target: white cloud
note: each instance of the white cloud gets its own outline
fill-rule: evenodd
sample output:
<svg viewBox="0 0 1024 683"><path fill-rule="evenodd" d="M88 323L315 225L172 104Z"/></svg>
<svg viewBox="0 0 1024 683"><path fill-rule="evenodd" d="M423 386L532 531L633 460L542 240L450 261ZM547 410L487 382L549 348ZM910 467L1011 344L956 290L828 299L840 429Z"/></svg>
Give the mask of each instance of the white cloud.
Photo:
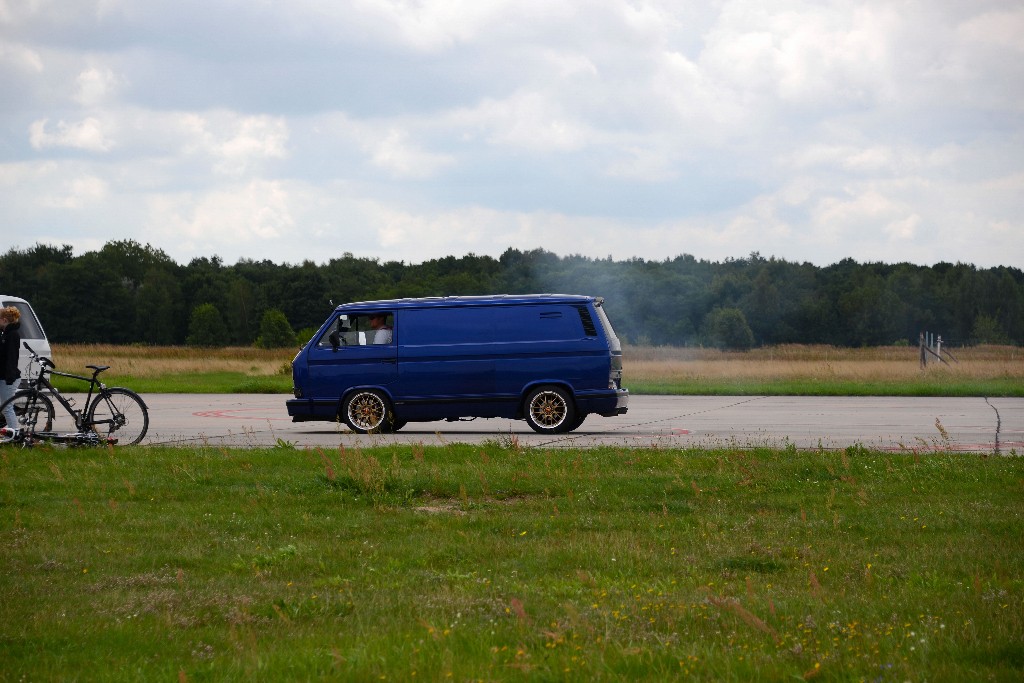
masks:
<svg viewBox="0 0 1024 683"><path fill-rule="evenodd" d="M779 99L780 103L837 105L844 102L871 102L890 93L891 35L899 20L896 11L885 6L874 7L868 3L837 2L833 3L787 2L768 5L752 0L733 0L724 4L719 21L708 37L701 62L726 82L761 100Z"/></svg>
<svg viewBox="0 0 1024 683"><path fill-rule="evenodd" d="M85 176L72 179L68 184L63 195L46 198L45 203L54 207L69 209L78 209L99 203L106 199L109 193L109 184L104 180L94 176Z"/></svg>
<svg viewBox="0 0 1024 683"><path fill-rule="evenodd" d="M397 210L380 203L364 205L364 218L377 235L377 243L386 250L396 250L405 254L405 258L420 260L412 255L417 250L439 256L456 250L460 252L471 251L488 244L495 235L509 231L512 218L504 213L480 207L466 207L458 210L440 212L433 214L415 213Z"/></svg>
<svg viewBox="0 0 1024 683"><path fill-rule="evenodd" d="M182 240L198 249L219 249L229 246L253 243L257 241L291 239L295 226L290 197L286 187L278 182L254 181L245 185L220 189L201 196L164 194L154 196L150 203L147 229L168 239Z"/></svg>
<svg viewBox="0 0 1024 683"><path fill-rule="evenodd" d="M610 177L636 180L642 182L654 182L663 181L678 177L678 172L674 164L675 160L671 152L663 148L644 146L626 146L620 150L619 157L608 164L605 168L605 173Z"/></svg>
<svg viewBox="0 0 1024 683"><path fill-rule="evenodd" d="M1024 34L1024 9L1018 7L1011 10L999 11L991 11L970 19L958 26L957 31L960 37L972 43L975 48L994 48L1004 49L1019 53L1024 52L1024 42L1022 38Z"/></svg>
<svg viewBox="0 0 1024 683"><path fill-rule="evenodd" d="M557 100L542 92L517 92L501 100L486 99L473 108L457 110L450 118L452 123L464 131L465 138L471 140L478 138L491 145L544 154L573 151L595 141L596 132L563 109Z"/></svg>
<svg viewBox="0 0 1024 683"><path fill-rule="evenodd" d="M451 165L454 160L450 155L433 154L419 148L409 140L409 134L405 131L391 128L382 139L371 144L372 152L372 162L377 166L387 170L400 177L417 178L426 178L435 174L439 169Z"/></svg>
<svg viewBox="0 0 1024 683"><path fill-rule="evenodd" d="M212 147L212 151L219 159L218 168L230 174L242 173L254 161L268 159L284 159L287 155L288 126L283 119L263 116L249 116L239 121L233 135L218 141Z"/></svg>
<svg viewBox="0 0 1024 683"><path fill-rule="evenodd" d="M179 139L180 152L189 156L201 156L209 159L214 171L229 176L241 176L260 168L264 162L283 159L288 156L289 128L284 118L265 116L243 116L227 110L207 113L182 112L175 115L169 120L163 117L147 118L143 126L164 128Z"/></svg>
<svg viewBox="0 0 1024 683"><path fill-rule="evenodd" d="M42 72L44 68L43 62L38 51L34 50L22 45L4 42L0 42L0 63L8 64L24 71L37 74ZM0 6L0 21L3 21L2 14L2 6Z"/></svg>
<svg viewBox="0 0 1024 683"><path fill-rule="evenodd" d="M108 152L114 145L113 141L109 139L103 125L97 118L89 117L77 123L68 123L62 120L57 123L54 132L47 132L48 119L38 120L32 123L29 130L31 146L38 150L54 147L72 148L96 152Z"/></svg>
<svg viewBox="0 0 1024 683"><path fill-rule="evenodd" d="M908 241L912 240L918 235L918 231L922 221L921 216L915 212L903 218L893 221L887 224L884 229L885 233L894 239Z"/></svg>
<svg viewBox="0 0 1024 683"><path fill-rule="evenodd" d="M103 69L95 67L90 67L79 74L76 80L77 87L74 99L84 106L94 106L103 102L113 93L120 83L120 79L109 68Z"/></svg>
<svg viewBox="0 0 1024 683"><path fill-rule="evenodd" d="M903 157L903 150L897 150L885 145L874 144L869 147L860 147L849 145L814 144L804 149L798 150L783 161L786 165L801 171L812 169L830 168L865 175L894 173L907 162Z"/></svg>
<svg viewBox="0 0 1024 683"><path fill-rule="evenodd" d="M501 9L510 3L506 1L482 0L464 1L454 0L424 3L410 3L404 0L357 0L351 4L358 11L384 36L390 36L418 50L433 51L452 46L455 42L471 40L477 37L483 28L494 24L502 14Z"/></svg>

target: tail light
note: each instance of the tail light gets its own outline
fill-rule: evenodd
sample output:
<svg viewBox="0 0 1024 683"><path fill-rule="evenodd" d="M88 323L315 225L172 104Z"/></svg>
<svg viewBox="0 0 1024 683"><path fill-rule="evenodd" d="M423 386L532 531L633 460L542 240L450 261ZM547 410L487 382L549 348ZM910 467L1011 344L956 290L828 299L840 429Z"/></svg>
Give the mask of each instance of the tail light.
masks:
<svg viewBox="0 0 1024 683"><path fill-rule="evenodd" d="M621 356L612 356L611 360L609 378L609 384L608 388L617 390L621 389L622 369L622 360Z"/></svg>

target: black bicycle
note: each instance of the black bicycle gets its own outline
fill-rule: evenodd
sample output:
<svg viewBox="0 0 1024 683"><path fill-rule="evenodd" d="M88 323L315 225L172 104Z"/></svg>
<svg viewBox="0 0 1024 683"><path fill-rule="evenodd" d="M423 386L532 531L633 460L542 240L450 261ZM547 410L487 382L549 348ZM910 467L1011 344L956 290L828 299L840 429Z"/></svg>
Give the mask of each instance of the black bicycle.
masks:
<svg viewBox="0 0 1024 683"><path fill-rule="evenodd" d="M31 358L30 369L34 363L39 369L28 389L20 390L0 407L0 443L15 442L28 447L43 440L74 445L137 444L145 437L149 422L148 409L141 397L129 389L118 387L106 387L97 377L111 366L91 365L85 367L93 371L91 377L57 371L50 360L35 353L26 342ZM90 382L85 404L81 410L76 409L73 398L64 398L49 381L49 374ZM71 433L60 433L53 431L55 412L51 395L74 420L76 431ZM18 424L7 426L4 414L12 403Z"/></svg>

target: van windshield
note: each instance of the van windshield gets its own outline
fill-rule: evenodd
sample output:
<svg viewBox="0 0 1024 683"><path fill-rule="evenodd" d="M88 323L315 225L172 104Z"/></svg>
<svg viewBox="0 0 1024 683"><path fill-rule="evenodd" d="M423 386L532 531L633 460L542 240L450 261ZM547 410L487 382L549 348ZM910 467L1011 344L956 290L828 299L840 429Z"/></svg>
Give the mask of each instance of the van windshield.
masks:
<svg viewBox="0 0 1024 683"><path fill-rule="evenodd" d="M4 301L3 306L13 306L19 310L20 314L19 324L20 323L19 331L22 339L45 339L45 336L37 319L31 307L26 303L22 302Z"/></svg>

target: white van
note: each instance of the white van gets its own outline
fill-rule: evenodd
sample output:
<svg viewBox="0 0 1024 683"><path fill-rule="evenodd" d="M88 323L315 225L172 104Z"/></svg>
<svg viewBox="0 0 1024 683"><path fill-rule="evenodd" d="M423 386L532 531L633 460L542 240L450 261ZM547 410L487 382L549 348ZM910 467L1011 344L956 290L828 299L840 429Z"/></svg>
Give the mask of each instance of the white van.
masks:
<svg viewBox="0 0 1024 683"><path fill-rule="evenodd" d="M52 360L52 352L47 338L40 322L30 304L22 298L0 294L0 307L14 306L20 313L20 334L23 342L27 342L32 349L39 355ZM29 361L30 357L23 345L20 349L20 359L19 363L22 379L22 384L26 385L30 380L28 372Z"/></svg>

